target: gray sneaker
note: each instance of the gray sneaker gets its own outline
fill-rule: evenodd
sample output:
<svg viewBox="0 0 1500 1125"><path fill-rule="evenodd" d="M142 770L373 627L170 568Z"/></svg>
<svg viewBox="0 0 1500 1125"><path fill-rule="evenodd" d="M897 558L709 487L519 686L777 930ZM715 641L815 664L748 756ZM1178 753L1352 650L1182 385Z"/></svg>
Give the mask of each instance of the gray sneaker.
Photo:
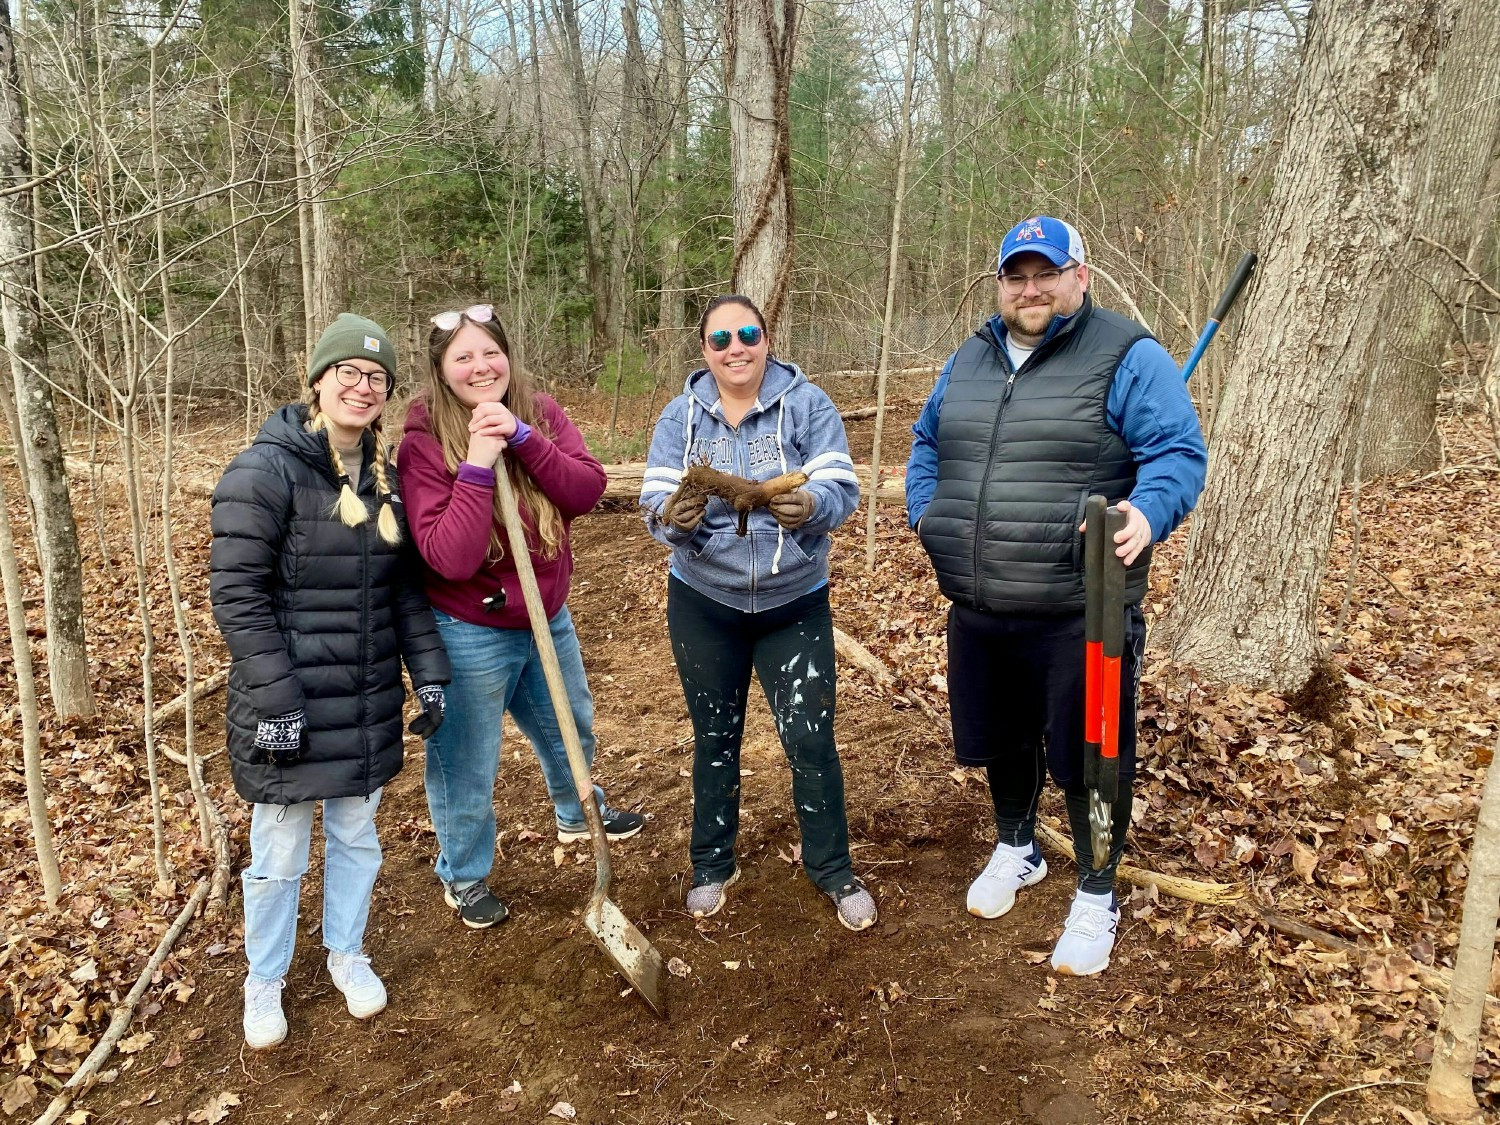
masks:
<svg viewBox="0 0 1500 1125"><path fill-rule="evenodd" d="M490 927L503 922L508 918L508 910L482 880L459 890L448 883L443 883L445 903L457 910L464 925L469 928L480 929Z"/></svg>
<svg viewBox="0 0 1500 1125"><path fill-rule="evenodd" d="M839 920L847 929L858 932L873 926L879 916L873 896L856 878L831 892L826 892L836 907Z"/></svg>
<svg viewBox="0 0 1500 1125"><path fill-rule="evenodd" d="M688 893L686 900L687 908L694 918L704 918L716 914L724 905L727 899L726 893L728 888L740 878L740 871L737 866L727 878L721 881L705 882L693 886Z"/></svg>

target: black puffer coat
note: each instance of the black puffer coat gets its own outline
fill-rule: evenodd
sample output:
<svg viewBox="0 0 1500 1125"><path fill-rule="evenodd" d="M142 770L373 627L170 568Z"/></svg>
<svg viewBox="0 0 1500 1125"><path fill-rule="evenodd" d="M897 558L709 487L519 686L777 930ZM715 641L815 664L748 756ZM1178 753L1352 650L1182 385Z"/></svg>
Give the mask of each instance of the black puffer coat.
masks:
<svg viewBox="0 0 1500 1125"><path fill-rule="evenodd" d="M402 765L403 656L414 685L449 682L451 668L431 611L421 591L419 563L398 501L394 506L404 536L399 547L388 546L376 533L374 472L364 471L360 492L373 517L358 528L345 527L335 512L338 491L325 436L306 431L307 408L301 404L284 406L265 423L253 444L230 463L214 492L212 504L211 594L213 613L232 655L227 708L228 747L236 790L246 801L280 805L371 793L393 778ZM308 726L306 752L297 765L281 769L254 746L258 721L303 710ZM367 431L362 442L366 467L372 464L374 437Z"/></svg>

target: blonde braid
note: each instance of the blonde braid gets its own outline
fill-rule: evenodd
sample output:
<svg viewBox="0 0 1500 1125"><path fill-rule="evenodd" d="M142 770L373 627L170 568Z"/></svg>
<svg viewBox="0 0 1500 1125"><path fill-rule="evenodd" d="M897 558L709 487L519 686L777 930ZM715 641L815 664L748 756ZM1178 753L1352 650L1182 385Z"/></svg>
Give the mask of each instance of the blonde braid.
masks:
<svg viewBox="0 0 1500 1125"><path fill-rule="evenodd" d="M360 500L351 484L340 455L332 440L332 434L327 430L326 417L318 410L316 390L309 388L309 428L314 433L323 431L336 477L342 482L335 510L344 524L349 527L356 527L369 520L369 513L364 503Z"/></svg>
<svg viewBox="0 0 1500 1125"><path fill-rule="evenodd" d="M401 540L400 528L392 504L392 490L388 480L388 448L382 437L381 421L378 417L369 427L374 440L375 452L373 468L380 500L380 506L377 527L381 539L390 546L398 545Z"/></svg>

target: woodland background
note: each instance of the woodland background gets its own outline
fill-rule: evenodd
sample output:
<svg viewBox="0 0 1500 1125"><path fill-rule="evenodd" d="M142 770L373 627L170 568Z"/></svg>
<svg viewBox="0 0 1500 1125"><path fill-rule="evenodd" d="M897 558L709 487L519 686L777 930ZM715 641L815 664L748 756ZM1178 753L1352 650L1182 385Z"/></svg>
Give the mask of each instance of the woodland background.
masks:
<svg viewBox="0 0 1500 1125"><path fill-rule="evenodd" d="M920 0L900 4L789 0L340 4L311 0L162 4L17 1L0 30L0 301L6 356L0 550L11 639L0 723L0 821L6 846L0 1089L9 1115L60 1089L56 1113L96 1079L77 1060L141 1041L112 1016L145 964L143 1012L192 995L190 964L145 965L171 921L210 927L198 948L233 950L231 892L243 810L224 781L213 692L226 662L203 592L206 498L219 469L275 405L298 395L310 340L345 307L386 324L402 353L398 400L419 377L427 316L484 299L498 306L523 364L581 420L602 461L638 459L655 415L694 363L697 312L717 292L749 291L774 320L776 347L871 423L850 430L863 463L903 460L903 433L938 365L993 307L993 252L1010 223L1038 211L1068 216L1087 238L1097 300L1148 323L1175 355L1185 355L1242 250L1261 253L1259 275L1190 385L1211 441L1210 484L1150 607L1163 678L1143 703L1160 789L1137 845L1180 875L1249 881L1318 923L1300 952L1270 923L1140 915L1160 941L1253 952L1306 1040L1346 1041L1348 1065L1290 1071L1276 1054L1241 1088L1217 1087L1221 1113L1282 1114L1321 1079L1388 1081L1429 1052L1438 1011L1426 986L1452 964L1470 824L1493 740L1500 676L1485 601L1493 596L1500 386L1494 336L1500 323L1500 8L1479 0ZM844 611L902 688L896 707L942 712L941 604L922 587L893 602L920 569L896 506L874 506L840 538L850 557ZM1493 1103L1496 1027L1490 1020L1476 1075ZM1140 1113L1180 1114L1181 1088ZM402 830L419 852L424 831L415 808ZM970 787L940 770L911 785Z"/></svg>

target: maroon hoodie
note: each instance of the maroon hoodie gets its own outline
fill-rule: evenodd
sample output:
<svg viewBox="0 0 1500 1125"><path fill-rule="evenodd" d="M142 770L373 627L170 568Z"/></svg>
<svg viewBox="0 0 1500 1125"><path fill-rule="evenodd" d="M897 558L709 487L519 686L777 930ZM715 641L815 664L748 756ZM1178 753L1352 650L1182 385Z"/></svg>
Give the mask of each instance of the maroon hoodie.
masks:
<svg viewBox="0 0 1500 1125"><path fill-rule="evenodd" d="M529 628L529 619L509 546L500 562L487 561L494 516L495 472L462 462L456 475L447 470L441 445L432 432L427 404L419 398L409 406L398 456L400 487L409 527L424 563L426 593L434 608L469 623L506 628ZM530 557L549 620L561 609L567 596L573 566L568 530L572 519L593 509L607 485L604 469L587 449L581 434L553 398L535 395L541 421L520 445L508 448L503 456L515 457L559 510L565 525L559 556L548 560L532 549ZM528 543L535 543L534 521L518 495Z"/></svg>

